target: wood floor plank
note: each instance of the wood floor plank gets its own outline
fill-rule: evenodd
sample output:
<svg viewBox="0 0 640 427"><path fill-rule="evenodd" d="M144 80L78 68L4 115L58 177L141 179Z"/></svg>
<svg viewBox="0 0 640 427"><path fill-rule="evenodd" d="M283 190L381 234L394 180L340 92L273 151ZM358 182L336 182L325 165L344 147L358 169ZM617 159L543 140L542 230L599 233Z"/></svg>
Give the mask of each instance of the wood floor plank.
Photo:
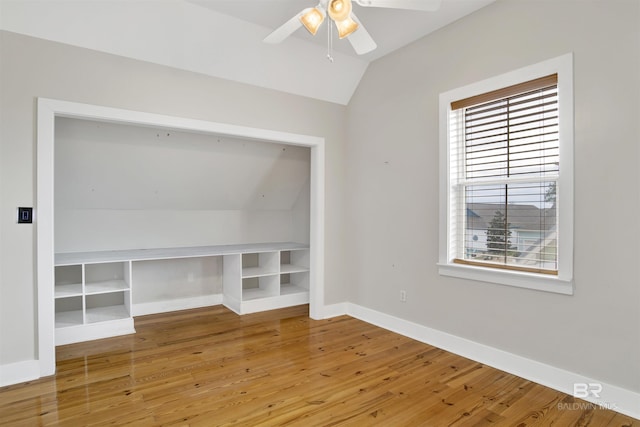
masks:
<svg viewBox="0 0 640 427"><path fill-rule="evenodd" d="M346 316L317 321L309 319L307 305L240 316L220 306L135 318L136 334L57 347L57 375L27 383L0 388L0 426L70 426L91 425L174 426L473 426L640 426L639 421L470 360Z"/></svg>

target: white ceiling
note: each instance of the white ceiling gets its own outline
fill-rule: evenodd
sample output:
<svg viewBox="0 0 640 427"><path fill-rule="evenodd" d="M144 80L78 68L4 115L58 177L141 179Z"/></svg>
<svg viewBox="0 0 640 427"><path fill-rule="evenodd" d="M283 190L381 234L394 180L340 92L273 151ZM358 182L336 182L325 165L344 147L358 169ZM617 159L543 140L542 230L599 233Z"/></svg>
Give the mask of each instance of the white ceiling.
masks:
<svg viewBox="0 0 640 427"><path fill-rule="evenodd" d="M269 33L303 9L317 4L317 0L149 0L143 1L115 0L0 0L0 29L96 50L294 94L346 105L357 87L369 63L495 1L491 0L444 0L436 13L377 8L364 8L354 4L353 10L379 46L367 55L357 56L346 39L333 42L334 63L327 60L327 21L314 38L302 28L281 44L272 45L261 42Z"/></svg>
<svg viewBox="0 0 640 427"><path fill-rule="evenodd" d="M335 40L333 49L351 56L370 62L412 42L496 0L442 0L440 8L435 12L414 11L384 8L361 7L353 1L353 11L379 46L375 50L362 56L356 54L347 40ZM249 22L271 29L276 29L303 9L317 5L318 0L187 0L205 8ZM320 45L326 49L327 43L327 23L326 20L314 37L303 28L297 30L294 36L302 40Z"/></svg>

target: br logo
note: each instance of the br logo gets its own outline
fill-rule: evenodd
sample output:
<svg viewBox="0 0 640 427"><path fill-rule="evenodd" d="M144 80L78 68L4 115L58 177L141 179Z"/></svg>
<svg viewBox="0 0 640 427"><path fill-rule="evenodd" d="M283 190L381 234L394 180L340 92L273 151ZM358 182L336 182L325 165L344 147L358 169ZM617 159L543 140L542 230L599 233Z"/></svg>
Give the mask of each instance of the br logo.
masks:
<svg viewBox="0 0 640 427"><path fill-rule="evenodd" d="M574 383L573 392L573 396L579 398L587 398L589 397L600 398L600 394L603 388L600 383Z"/></svg>

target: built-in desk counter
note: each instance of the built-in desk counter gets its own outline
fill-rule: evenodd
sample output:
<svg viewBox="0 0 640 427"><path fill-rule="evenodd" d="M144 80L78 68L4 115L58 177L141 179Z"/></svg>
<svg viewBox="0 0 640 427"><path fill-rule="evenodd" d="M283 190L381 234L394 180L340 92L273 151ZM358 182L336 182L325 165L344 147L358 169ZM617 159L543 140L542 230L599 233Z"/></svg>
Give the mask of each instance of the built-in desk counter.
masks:
<svg viewBox="0 0 640 427"><path fill-rule="evenodd" d="M222 275L223 293L212 299L203 297L200 306L212 305L211 301L220 301L228 308L239 314L243 314L309 303L309 245L295 243L264 243L254 244L104 251L55 254L55 287L56 345L127 334L135 332L133 315L149 314L148 310L137 310L131 299L136 287L132 278L137 262L195 258L222 257L223 270ZM174 309L192 308L174 306ZM164 308L154 312L169 311Z"/></svg>

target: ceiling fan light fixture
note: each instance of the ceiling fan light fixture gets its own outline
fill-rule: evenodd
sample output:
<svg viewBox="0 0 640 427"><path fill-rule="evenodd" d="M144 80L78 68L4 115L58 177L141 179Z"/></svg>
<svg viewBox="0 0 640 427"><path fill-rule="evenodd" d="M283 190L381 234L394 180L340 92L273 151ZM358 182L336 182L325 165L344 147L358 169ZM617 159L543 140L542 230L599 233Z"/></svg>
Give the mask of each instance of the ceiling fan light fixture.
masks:
<svg viewBox="0 0 640 427"><path fill-rule="evenodd" d="M318 29L324 20L324 13L316 7L306 9L300 17L300 21L309 32L313 35L315 35Z"/></svg>
<svg viewBox="0 0 640 427"><path fill-rule="evenodd" d="M331 0L327 8L328 13L331 18L336 22L343 21L350 18L352 7L351 0Z"/></svg>
<svg viewBox="0 0 640 427"><path fill-rule="evenodd" d="M348 36L358 29L359 25L350 16L346 19L341 21L335 21L338 32L339 38L342 39Z"/></svg>

